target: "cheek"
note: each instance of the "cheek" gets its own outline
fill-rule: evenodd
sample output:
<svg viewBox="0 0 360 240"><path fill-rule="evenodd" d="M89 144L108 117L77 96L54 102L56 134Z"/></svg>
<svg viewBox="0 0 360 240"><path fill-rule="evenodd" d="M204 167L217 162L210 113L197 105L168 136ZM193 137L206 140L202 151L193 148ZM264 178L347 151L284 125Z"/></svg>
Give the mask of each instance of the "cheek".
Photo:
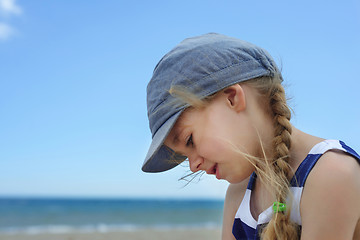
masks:
<svg viewBox="0 0 360 240"><path fill-rule="evenodd" d="M236 131L234 128L230 128L228 123L220 119L216 119L212 118L213 121L207 120L203 126L203 130L200 135L201 136L198 142L197 149L203 157L212 161L220 162L224 159L230 159L234 158L235 149L238 141Z"/></svg>
<svg viewBox="0 0 360 240"><path fill-rule="evenodd" d="M232 151L231 145L227 139L218 135L213 135L203 139L197 149L199 154L204 157L204 158L213 162L217 162L219 163L225 161L226 159L229 160L234 158L235 157L235 153L236 152Z"/></svg>
<svg viewBox="0 0 360 240"><path fill-rule="evenodd" d="M220 139L217 137L211 137L204 141L199 149L199 153L202 154L205 159L214 163L220 163L220 171L221 177L231 183L238 183L242 181L251 175L251 173L255 170L252 164L240 153L235 150L236 147L227 142L226 140Z"/></svg>

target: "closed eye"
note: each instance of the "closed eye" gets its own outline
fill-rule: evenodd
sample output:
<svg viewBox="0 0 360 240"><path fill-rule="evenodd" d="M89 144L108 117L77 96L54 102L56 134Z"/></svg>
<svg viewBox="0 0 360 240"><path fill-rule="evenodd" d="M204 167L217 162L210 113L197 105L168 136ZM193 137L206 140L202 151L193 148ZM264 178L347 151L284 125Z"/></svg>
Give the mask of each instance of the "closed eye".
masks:
<svg viewBox="0 0 360 240"><path fill-rule="evenodd" d="M193 140L192 134L191 134L186 142L186 146L193 146L194 145Z"/></svg>

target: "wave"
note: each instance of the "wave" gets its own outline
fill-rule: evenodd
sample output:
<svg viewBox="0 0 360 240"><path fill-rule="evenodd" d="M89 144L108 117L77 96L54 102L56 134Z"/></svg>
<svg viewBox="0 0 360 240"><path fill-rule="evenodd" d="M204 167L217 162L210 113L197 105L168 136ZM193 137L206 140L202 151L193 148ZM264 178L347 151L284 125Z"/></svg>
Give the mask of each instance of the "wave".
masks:
<svg viewBox="0 0 360 240"><path fill-rule="evenodd" d="M164 224L146 225L124 224L107 224L85 225L80 226L60 225L41 225L37 226L17 227L12 227L0 228L0 234L12 235L21 234L31 235L42 234L57 234L80 233L102 233L113 232L126 231L131 232L145 230L150 230L148 229L163 231L175 230L198 229L217 229L221 226L217 223L209 222L208 223L196 224Z"/></svg>

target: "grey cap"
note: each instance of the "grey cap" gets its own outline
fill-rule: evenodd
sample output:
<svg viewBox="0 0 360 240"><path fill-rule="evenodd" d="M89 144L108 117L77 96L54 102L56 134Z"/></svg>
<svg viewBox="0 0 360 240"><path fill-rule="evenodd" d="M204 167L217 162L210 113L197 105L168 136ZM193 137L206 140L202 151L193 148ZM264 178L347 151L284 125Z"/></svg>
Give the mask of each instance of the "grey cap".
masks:
<svg viewBox="0 0 360 240"><path fill-rule="evenodd" d="M214 33L210 33L203 35L186 39L179 44L162 58L156 66L154 70L153 75L147 87L147 104L149 123L152 135L152 141L142 167L143 172L160 172L168 170L178 165L181 161L186 159L186 157L176 155L170 148L166 147L163 143L176 121L183 111L188 105L168 93L173 85L184 87L200 98L206 97L234 84L262 76L268 76L281 75L275 63L269 54L264 50L250 43L234 38Z"/></svg>

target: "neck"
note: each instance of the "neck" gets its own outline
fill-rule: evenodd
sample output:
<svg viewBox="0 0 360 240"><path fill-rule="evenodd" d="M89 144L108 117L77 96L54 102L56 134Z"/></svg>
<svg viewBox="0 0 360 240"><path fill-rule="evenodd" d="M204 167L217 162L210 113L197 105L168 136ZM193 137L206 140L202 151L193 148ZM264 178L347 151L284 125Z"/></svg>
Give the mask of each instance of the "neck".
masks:
<svg viewBox="0 0 360 240"><path fill-rule="evenodd" d="M324 140L323 138L316 137L301 131L293 126L293 130L291 136L290 160L289 164L294 170L295 171L308 154L313 147L315 145L320 142Z"/></svg>

